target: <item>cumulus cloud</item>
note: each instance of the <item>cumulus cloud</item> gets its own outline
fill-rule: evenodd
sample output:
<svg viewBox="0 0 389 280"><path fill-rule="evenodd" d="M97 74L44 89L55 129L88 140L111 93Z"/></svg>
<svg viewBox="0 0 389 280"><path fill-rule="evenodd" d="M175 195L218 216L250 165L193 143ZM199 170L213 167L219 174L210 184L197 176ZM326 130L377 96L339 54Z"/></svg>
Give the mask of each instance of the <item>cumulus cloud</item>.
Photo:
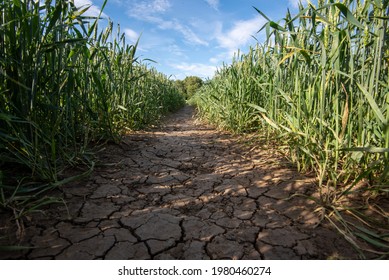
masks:
<svg viewBox="0 0 389 280"><path fill-rule="evenodd" d="M181 71L184 75L185 76L196 76L204 78L211 78L214 76L215 72L218 69L214 66L205 64L197 63L190 64L186 63L181 63L179 64L172 64L171 67Z"/></svg>
<svg viewBox="0 0 389 280"><path fill-rule="evenodd" d="M124 32L127 37L131 42L131 43L135 43L138 39L139 38L139 34L133 30L129 28L125 28L124 31Z"/></svg>
<svg viewBox="0 0 389 280"><path fill-rule="evenodd" d="M247 44L257 32L266 22L262 17L258 16L254 18L249 20L235 22L233 26L230 30L226 32L222 32L220 26L218 33L216 37L220 47L227 49L231 53L233 53L243 46L247 45Z"/></svg>

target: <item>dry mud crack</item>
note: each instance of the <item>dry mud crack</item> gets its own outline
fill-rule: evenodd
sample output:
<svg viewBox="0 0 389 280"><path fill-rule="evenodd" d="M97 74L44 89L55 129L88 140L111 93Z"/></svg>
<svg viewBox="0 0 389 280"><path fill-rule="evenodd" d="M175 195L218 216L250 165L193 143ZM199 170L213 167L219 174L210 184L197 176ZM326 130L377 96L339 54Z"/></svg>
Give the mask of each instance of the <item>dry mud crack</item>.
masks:
<svg viewBox="0 0 389 280"><path fill-rule="evenodd" d="M339 258L354 259L358 257L348 243L335 231L324 223L317 226L318 219L314 212L314 207L309 201L297 196L288 200L284 199L295 193L307 193L313 190L313 180L300 175L286 165L284 160L267 149L243 145L235 137L198 123L193 118L194 108L187 107L172 115L157 129L131 134L119 145L109 145L99 159L107 165L97 168L89 180L66 186L61 189L67 203L68 212L64 205L53 205L43 214L36 214L25 222L27 231L20 245L34 247L24 251L0 253L1 259L316 259Z"/></svg>

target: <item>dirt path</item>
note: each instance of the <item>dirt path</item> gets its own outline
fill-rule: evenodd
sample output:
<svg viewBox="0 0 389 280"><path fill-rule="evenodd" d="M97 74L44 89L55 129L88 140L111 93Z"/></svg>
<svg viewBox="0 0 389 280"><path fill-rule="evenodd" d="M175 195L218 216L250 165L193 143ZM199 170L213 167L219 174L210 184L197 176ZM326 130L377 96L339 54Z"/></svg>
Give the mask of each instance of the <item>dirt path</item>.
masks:
<svg viewBox="0 0 389 280"><path fill-rule="evenodd" d="M196 123L192 117L194 108L186 107L168 119L161 128L128 136L121 145L109 145L101 157L102 161L110 165L98 168L88 181L67 186L62 189L66 199L70 216L63 205L51 207L45 215L36 216L29 222L23 244L36 247L21 253L4 254L0 252L1 258L44 259L295 259L358 258L356 254L339 234L324 224L315 227L318 221L309 202L299 197L287 201L283 199L295 193L306 193L312 191L312 180L303 177L287 166L284 160L267 149L249 147L239 143L235 137Z"/></svg>

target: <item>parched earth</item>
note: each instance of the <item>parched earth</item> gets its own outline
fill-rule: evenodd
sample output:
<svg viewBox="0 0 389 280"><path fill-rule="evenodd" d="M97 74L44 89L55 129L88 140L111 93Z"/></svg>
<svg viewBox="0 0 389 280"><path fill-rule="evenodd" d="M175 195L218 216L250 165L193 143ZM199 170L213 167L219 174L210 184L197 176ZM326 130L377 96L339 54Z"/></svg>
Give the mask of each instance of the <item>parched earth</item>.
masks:
<svg viewBox="0 0 389 280"><path fill-rule="evenodd" d="M311 194L314 190L314 179L301 176L280 156L268 147L244 144L239 138L195 121L193 107L187 107L172 115L158 128L126 136L120 145L108 145L100 155L101 164L88 180L60 188L67 204L52 205L44 213L25 217L25 235L18 244L34 248L15 252L0 252L0 259L319 259L338 258L355 259L359 257L345 239L324 222L320 224L312 202L300 196L286 199L294 194ZM3 223L0 236L7 232L7 227ZM11 241L13 232L8 232Z"/></svg>

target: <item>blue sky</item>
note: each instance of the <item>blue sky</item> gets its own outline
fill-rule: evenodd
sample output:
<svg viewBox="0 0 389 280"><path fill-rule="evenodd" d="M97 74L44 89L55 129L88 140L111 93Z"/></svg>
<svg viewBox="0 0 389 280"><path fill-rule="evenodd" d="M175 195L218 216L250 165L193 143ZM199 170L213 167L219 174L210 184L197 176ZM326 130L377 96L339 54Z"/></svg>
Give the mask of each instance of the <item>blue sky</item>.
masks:
<svg viewBox="0 0 389 280"><path fill-rule="evenodd" d="M137 55L142 59L151 59L157 62L149 64L173 79L183 79L187 76L194 75L203 78L212 78L214 71L224 63L230 63L234 53L239 49L244 52L256 42L252 35L259 41L264 41L264 33L256 34L266 21L254 10L253 6L260 10L273 20L283 19L288 8L295 13L299 0L109 0L104 10L104 16L109 18L116 24L120 24L121 31L125 33L129 44L134 43L141 34ZM97 14L104 1L100 0L74 0L77 6L92 5L88 13L93 15Z"/></svg>

